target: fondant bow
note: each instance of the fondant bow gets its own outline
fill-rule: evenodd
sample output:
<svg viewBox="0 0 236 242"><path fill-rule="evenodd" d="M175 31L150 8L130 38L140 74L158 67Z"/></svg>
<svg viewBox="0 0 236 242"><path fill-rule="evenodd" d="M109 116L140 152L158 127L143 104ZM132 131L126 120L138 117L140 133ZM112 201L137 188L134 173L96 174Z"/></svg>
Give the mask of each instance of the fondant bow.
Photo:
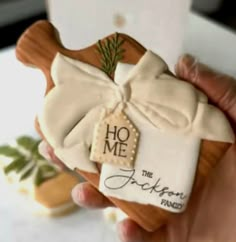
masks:
<svg viewBox="0 0 236 242"><path fill-rule="evenodd" d="M46 95L43 111L39 117L40 126L43 132L54 149L57 156L65 162L72 169L76 167L89 172L97 172L96 164L89 160L89 149L91 145L94 126L100 118L102 110L115 110L120 107L125 112L131 113L142 122L155 127L164 132L170 132L193 136L202 139L230 142L234 142L234 134L228 121L222 112L214 106L208 104L206 96L189 83L179 80L165 73L167 69L167 65L161 58L148 50L145 54L127 75L127 78L123 79L116 74L114 82L103 72L97 68L79 61L66 57L59 53L56 55L51 68L51 74L56 86ZM116 73L119 73L119 64Z"/></svg>

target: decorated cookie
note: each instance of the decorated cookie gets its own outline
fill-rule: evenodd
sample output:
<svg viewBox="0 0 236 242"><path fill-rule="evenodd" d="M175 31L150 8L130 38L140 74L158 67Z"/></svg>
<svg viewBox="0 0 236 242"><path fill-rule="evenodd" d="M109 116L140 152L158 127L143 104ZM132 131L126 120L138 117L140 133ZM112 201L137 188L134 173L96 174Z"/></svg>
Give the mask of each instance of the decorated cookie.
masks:
<svg viewBox="0 0 236 242"><path fill-rule="evenodd" d="M166 223L171 216L184 211L191 200L191 194L196 195L208 174L235 138L231 126L223 113L217 108L209 104L206 95L192 85L175 77L169 70L167 64L154 52L147 50L129 36L116 33L83 50L73 51L64 48L58 39L58 35L53 26L44 20L36 23L25 32L18 42L16 53L19 60L25 64L36 66L44 72L47 80L47 88L44 103L36 121L36 128L45 140L49 143L57 157L69 168L77 171L141 226L151 232Z"/></svg>
<svg viewBox="0 0 236 242"><path fill-rule="evenodd" d="M5 178L8 184L19 192L24 195L28 203L27 207L30 207L33 213L42 215L57 216L66 214L71 211L75 210L76 207L71 198L71 190L79 181L77 176L63 167L51 160L50 152L46 151L43 147L44 141L42 143L41 141L28 136L22 136L17 138L15 144L11 145L4 145L0 146L0 167ZM40 147L42 155L40 153L38 147Z"/></svg>

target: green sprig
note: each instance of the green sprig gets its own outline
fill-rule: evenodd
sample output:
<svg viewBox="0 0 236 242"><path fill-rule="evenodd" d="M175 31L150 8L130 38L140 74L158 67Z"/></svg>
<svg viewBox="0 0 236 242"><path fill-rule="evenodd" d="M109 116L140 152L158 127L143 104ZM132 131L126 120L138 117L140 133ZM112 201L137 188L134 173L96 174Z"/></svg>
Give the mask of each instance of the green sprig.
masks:
<svg viewBox="0 0 236 242"><path fill-rule="evenodd" d="M125 41L123 38L122 40L117 32L112 38L104 40L104 42L103 42L100 40L98 41L97 46L97 50L98 52L101 56L101 70L103 70L107 75L111 76L114 72L116 68L117 62L123 59L123 55L125 51L122 47Z"/></svg>

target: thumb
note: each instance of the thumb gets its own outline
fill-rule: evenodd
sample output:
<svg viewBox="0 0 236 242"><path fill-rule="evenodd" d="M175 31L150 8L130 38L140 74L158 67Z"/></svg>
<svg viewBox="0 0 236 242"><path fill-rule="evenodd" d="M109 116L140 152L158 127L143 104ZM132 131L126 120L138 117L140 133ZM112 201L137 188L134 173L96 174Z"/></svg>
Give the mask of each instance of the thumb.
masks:
<svg viewBox="0 0 236 242"><path fill-rule="evenodd" d="M192 83L206 94L213 103L214 103L223 111L236 123L236 83L235 79L229 76L222 74L211 69L205 65L197 62L195 58L189 55L183 55L179 60L176 66L176 70L177 76L183 79Z"/></svg>

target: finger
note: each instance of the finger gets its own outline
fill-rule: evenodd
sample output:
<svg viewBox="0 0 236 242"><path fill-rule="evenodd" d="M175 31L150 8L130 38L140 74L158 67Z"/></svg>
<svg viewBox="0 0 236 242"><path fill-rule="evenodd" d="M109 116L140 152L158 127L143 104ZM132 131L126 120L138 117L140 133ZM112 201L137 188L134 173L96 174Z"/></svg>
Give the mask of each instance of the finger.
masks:
<svg viewBox="0 0 236 242"><path fill-rule="evenodd" d="M113 204L103 195L95 188L87 182L83 183L81 183L75 186L72 191L72 197L74 202L78 205L83 207L92 208L104 208L109 206L113 206Z"/></svg>
<svg viewBox="0 0 236 242"><path fill-rule="evenodd" d="M235 121L236 121L236 84L235 80L231 77L217 72L211 69L205 65L197 62L195 58L189 55L183 55L179 60L176 66L176 73L180 78L191 82L204 92L209 97L211 101L215 103Z"/></svg>
<svg viewBox="0 0 236 242"><path fill-rule="evenodd" d="M143 229L133 221L130 219L126 219L124 220L118 224L118 233L120 238L122 242L167 242L166 239L166 232L164 227L155 232L151 233L148 232Z"/></svg>
<svg viewBox="0 0 236 242"><path fill-rule="evenodd" d="M66 167L62 161L57 158L52 147L44 140L42 140L39 145L38 148L38 150L40 154L41 155L47 160L50 162L52 162L62 169L62 171Z"/></svg>
<svg viewBox="0 0 236 242"><path fill-rule="evenodd" d="M208 178L206 183L200 195L198 204L198 208L192 223L191 229L188 235L188 241L212 241L216 242L229 241L235 241L236 207L236 185L235 181L236 173L236 164L235 160L236 156L236 146L234 143L230 148L214 169Z"/></svg>

